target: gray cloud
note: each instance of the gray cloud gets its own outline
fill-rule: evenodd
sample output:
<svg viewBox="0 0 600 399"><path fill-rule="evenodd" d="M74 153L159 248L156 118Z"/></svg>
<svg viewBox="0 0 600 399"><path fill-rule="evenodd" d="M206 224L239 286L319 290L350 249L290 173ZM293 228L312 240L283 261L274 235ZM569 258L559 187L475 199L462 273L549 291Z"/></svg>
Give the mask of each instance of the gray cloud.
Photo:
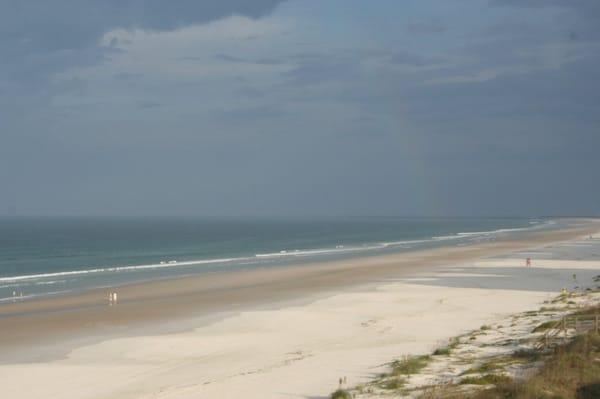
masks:
<svg viewBox="0 0 600 399"><path fill-rule="evenodd" d="M262 65L280 65L286 62L281 59L274 57L264 57L256 59L244 58L228 54L220 53L215 55L215 58L222 61L234 63L242 63ZM202 58L190 57L184 59L190 60L194 60L198 61Z"/></svg>
<svg viewBox="0 0 600 399"><path fill-rule="evenodd" d="M163 104L159 102L153 101L146 100L142 101L139 101L138 104L139 107L144 109L160 107L164 105Z"/></svg>
<svg viewBox="0 0 600 399"><path fill-rule="evenodd" d="M231 109L224 111L217 112L218 118L220 120L225 120L231 123L241 123L254 122L265 119L279 118L287 114L281 107L265 105L263 106L250 106L248 107Z"/></svg>
<svg viewBox="0 0 600 399"><path fill-rule="evenodd" d="M599 213L600 191L597 186L600 98L596 1L493 1L479 5L487 14L483 24L476 9L436 21L436 2L421 1L412 24L390 25L384 33L379 23L367 22L360 29L343 19L333 22L321 16L304 20L289 7L283 20L292 22L284 34L253 35L264 28L262 17L276 9L277 1L170 2L150 1L63 1L51 2L0 2L0 50L4 62L0 66L0 185L8 195L0 196L0 213L9 208L23 213L126 214L449 214L479 215ZM226 26L228 35L241 29L256 40L219 41L223 26L187 31L180 37L170 30L225 18L235 13L260 19ZM141 29L130 41L119 37L101 48L97 40L114 28ZM377 4L370 10L376 22L406 10ZM343 2L349 16L364 17L352 2ZM518 13L507 13L508 7L519 7Z"/></svg>
<svg viewBox="0 0 600 399"><path fill-rule="evenodd" d="M216 59L228 62L232 62L237 63L246 62L245 60L239 57L221 53L216 55L215 56Z"/></svg>
<svg viewBox="0 0 600 399"><path fill-rule="evenodd" d="M139 73L123 72L119 73L117 73L113 75L115 79L120 80L134 80L139 79L143 77L143 74Z"/></svg>
<svg viewBox="0 0 600 399"><path fill-rule="evenodd" d="M412 34L419 35L423 35L440 34L446 31L448 29L442 23L431 21L427 21L429 22L424 22L412 23L407 26L407 31Z"/></svg>
<svg viewBox="0 0 600 399"><path fill-rule="evenodd" d="M272 10L281 0L260 0L249 2L241 0L227 0L216 2L185 0L167 3L159 0L123 0L95 1L59 0L51 2L41 0L23 1L0 1L0 52L4 61L0 64L0 89L15 94L42 88L51 76L70 67L92 65L102 62L106 56L115 51L114 46L101 47L97 43L104 33L114 28L135 28L160 31L171 30L179 27L206 22L230 15L242 15L258 17Z"/></svg>
<svg viewBox="0 0 600 399"><path fill-rule="evenodd" d="M392 64L396 64L414 66L422 66L434 65L442 63L444 61L440 58L432 57L426 57L418 54L404 53L395 53L390 57L390 61Z"/></svg>

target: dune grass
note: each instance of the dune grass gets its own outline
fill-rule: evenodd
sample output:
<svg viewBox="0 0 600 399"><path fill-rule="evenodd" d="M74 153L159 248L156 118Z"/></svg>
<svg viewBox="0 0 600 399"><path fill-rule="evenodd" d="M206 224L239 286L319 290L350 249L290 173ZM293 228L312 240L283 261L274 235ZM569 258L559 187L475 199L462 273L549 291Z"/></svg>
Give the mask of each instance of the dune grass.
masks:
<svg viewBox="0 0 600 399"><path fill-rule="evenodd" d="M600 363L597 358L600 354L600 335L593 333L588 333L575 338L572 342L559 348L545 363L538 374L523 383L497 387L496 391L500 394L514 395L513 397L521 399L538 398L563 398L567 399L584 398L600 398ZM594 388L597 396L589 396L586 392L593 394Z"/></svg>
<svg viewBox="0 0 600 399"><path fill-rule="evenodd" d="M342 389L339 389L337 390L331 394L331 399L352 399L352 397L351 393L347 391Z"/></svg>
<svg viewBox="0 0 600 399"><path fill-rule="evenodd" d="M433 355L436 356L447 356L451 354L452 350L456 348L459 344L460 342L458 338L452 338L447 346L441 347L434 350Z"/></svg>
<svg viewBox="0 0 600 399"><path fill-rule="evenodd" d="M514 361L508 357L500 357L498 358L494 358L490 360L484 362L476 366L472 367L461 373L461 375L476 374L488 373L500 369Z"/></svg>
<svg viewBox="0 0 600 399"><path fill-rule="evenodd" d="M547 355L544 364L535 375L522 381L516 381L502 374L485 374L477 376L468 376L462 379L459 385L448 385L432 387L424 392L420 399L560 399L600 399L600 335L594 332L588 332L577 337L569 343L557 348L554 353ZM526 358L530 360L539 359L542 355L532 350L524 352L518 357L522 359ZM468 384L492 387L481 390L471 391L460 388Z"/></svg>
<svg viewBox="0 0 600 399"><path fill-rule="evenodd" d="M557 321L555 320L552 320L542 323L534 328L532 331L534 333L548 331L546 330L553 328L556 324L557 326Z"/></svg>
<svg viewBox="0 0 600 399"><path fill-rule="evenodd" d="M378 382L377 386L382 389L387 390L398 390L404 388L406 381L404 378L396 376L392 376L394 377L388 377Z"/></svg>
<svg viewBox="0 0 600 399"><path fill-rule="evenodd" d="M486 374L479 376L471 376L463 378L460 382L461 385L491 385L506 384L512 382L511 378L501 374Z"/></svg>
<svg viewBox="0 0 600 399"><path fill-rule="evenodd" d="M542 359L542 354L540 351L533 349L519 349L512 354L512 357L515 359L527 362L534 362Z"/></svg>
<svg viewBox="0 0 600 399"><path fill-rule="evenodd" d="M422 356L407 356L399 360L392 362L391 366L393 375L408 375L415 374L421 371L429 362L431 358L427 354Z"/></svg>

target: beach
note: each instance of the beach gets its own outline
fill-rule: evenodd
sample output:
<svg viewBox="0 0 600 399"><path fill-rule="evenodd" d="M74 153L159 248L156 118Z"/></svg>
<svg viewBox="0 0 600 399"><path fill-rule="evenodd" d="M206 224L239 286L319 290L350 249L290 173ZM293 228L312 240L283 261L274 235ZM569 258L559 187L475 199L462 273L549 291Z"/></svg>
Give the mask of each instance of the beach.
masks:
<svg viewBox="0 0 600 399"><path fill-rule="evenodd" d="M533 309L562 290L592 278L600 269L600 240L596 239L600 226L595 220L581 220L568 228L534 232L473 244L300 265L212 274L203 276L126 285L112 289L119 293L119 303L109 307L106 288L70 295L0 305L0 381L5 397L41 398L324 398L338 387L340 378L346 378L348 387L368 380L390 361L403 355L427 353L453 336L512 313ZM532 267L524 266L527 257L532 258Z"/></svg>

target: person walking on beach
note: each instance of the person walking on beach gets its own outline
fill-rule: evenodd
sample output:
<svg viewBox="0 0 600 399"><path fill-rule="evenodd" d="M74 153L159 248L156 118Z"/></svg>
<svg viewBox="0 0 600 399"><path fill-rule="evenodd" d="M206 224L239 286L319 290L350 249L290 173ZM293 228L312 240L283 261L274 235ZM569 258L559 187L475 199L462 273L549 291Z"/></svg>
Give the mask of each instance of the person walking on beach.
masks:
<svg viewBox="0 0 600 399"><path fill-rule="evenodd" d="M526 260L526 265L527 267L531 267L531 259L529 256Z"/></svg>
<svg viewBox="0 0 600 399"><path fill-rule="evenodd" d="M108 296L109 302L109 306L116 305L117 303L117 298L118 300L117 293L115 292L110 292Z"/></svg>

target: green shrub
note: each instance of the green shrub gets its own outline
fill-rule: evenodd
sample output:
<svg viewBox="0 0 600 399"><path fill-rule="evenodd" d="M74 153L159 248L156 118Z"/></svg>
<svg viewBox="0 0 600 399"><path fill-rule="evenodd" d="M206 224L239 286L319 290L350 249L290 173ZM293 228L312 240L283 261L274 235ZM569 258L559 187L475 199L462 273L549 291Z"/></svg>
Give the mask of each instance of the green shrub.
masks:
<svg viewBox="0 0 600 399"><path fill-rule="evenodd" d="M408 375L415 374L419 372L427 365L430 360L430 356L424 355L426 356L420 356L412 357L408 356L403 358L403 359L392 362L392 374L397 375Z"/></svg>
<svg viewBox="0 0 600 399"><path fill-rule="evenodd" d="M397 377L392 377L394 378L389 378L384 380L379 383L379 387L386 390L397 390L403 388L406 382L403 378Z"/></svg>
<svg viewBox="0 0 600 399"><path fill-rule="evenodd" d="M499 358L497 361L494 360L483 363L478 366L470 368L461 374L465 375L463 374L485 373L489 373L491 371L497 370L501 368L501 363ZM505 360L504 358L501 360Z"/></svg>
<svg viewBox="0 0 600 399"><path fill-rule="evenodd" d="M451 351L456 348L459 344L460 342L458 338L453 338L449 340L449 344L445 347L437 348L433 353L434 356L447 355L445 356L450 355Z"/></svg>
<svg viewBox="0 0 600 399"><path fill-rule="evenodd" d="M331 399L352 399L352 395L347 391L342 389L338 389L338 390L332 393L331 395Z"/></svg>
<svg viewBox="0 0 600 399"><path fill-rule="evenodd" d="M542 356L539 352L533 349L520 349L516 351L512 354L512 358L521 359L532 362L535 361L540 360Z"/></svg>
<svg viewBox="0 0 600 399"><path fill-rule="evenodd" d="M459 383L463 385L465 384L478 385L493 385L506 384L512 382L511 378L507 376L499 374L486 374L481 376L475 376L463 378Z"/></svg>
<svg viewBox="0 0 600 399"><path fill-rule="evenodd" d="M542 323L536 327L532 330L533 333L542 332L552 328L559 322L555 321L548 321L543 323Z"/></svg>
<svg viewBox="0 0 600 399"><path fill-rule="evenodd" d="M444 347L442 348L437 348L433 353L434 356L449 355L450 355L451 351L452 350L448 347Z"/></svg>
<svg viewBox="0 0 600 399"><path fill-rule="evenodd" d="M577 337L571 342L556 349L554 353L549 356L537 374L522 382L511 383L507 382L498 382L494 388L479 392L472 396L465 396L475 399L505 398L524 399L585 399L600 398L600 363L598 359L600 355L600 336L592 332ZM535 359L541 356L534 351L523 351L521 356L530 359ZM465 378L462 383L476 383Z"/></svg>

